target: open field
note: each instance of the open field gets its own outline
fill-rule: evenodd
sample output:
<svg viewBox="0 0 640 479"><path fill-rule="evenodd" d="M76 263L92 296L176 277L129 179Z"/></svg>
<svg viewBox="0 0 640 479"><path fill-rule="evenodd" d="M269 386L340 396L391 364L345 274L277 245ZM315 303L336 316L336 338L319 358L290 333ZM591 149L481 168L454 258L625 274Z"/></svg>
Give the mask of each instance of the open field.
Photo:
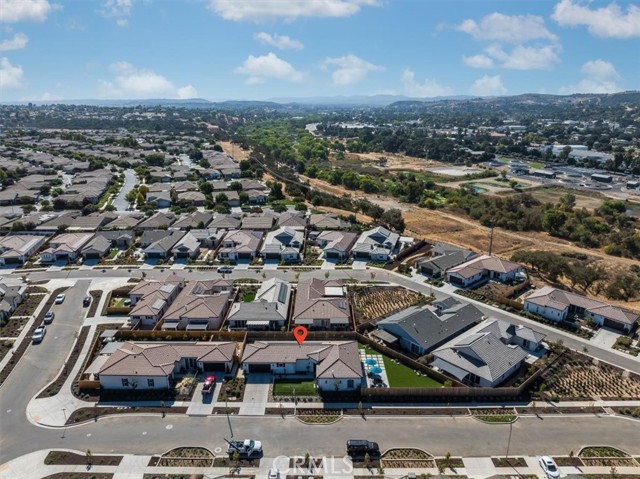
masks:
<svg viewBox="0 0 640 479"><path fill-rule="evenodd" d="M576 208L585 208L589 210L593 210L599 207L605 198L596 192L588 193L570 189L558 188L544 188L528 192L532 195L532 196L543 203L558 203L561 198L567 193L573 193L576 197Z"/></svg>
<svg viewBox="0 0 640 479"><path fill-rule="evenodd" d="M364 166L371 166L380 169L392 171L423 171L427 168L442 167L446 167L450 165L433 160L429 160L403 155L387 153L351 153L346 156L349 161L358 161ZM380 161L382 157L387 161Z"/></svg>

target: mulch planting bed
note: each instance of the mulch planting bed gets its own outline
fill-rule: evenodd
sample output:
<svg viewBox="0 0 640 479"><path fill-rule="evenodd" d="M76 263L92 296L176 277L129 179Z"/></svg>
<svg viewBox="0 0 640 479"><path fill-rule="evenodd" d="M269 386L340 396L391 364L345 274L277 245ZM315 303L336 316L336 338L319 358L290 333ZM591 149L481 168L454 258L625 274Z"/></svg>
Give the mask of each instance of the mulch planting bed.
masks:
<svg viewBox="0 0 640 479"><path fill-rule="evenodd" d="M45 294L31 294L18 306L13 314L15 316L31 316L42 301L45 297Z"/></svg>
<svg viewBox="0 0 640 479"><path fill-rule="evenodd" d="M26 293L29 294L45 294L49 291L45 288L40 286L35 286L31 285L33 286L28 286L26 289Z"/></svg>
<svg viewBox="0 0 640 479"><path fill-rule="evenodd" d="M88 310L87 318L89 318L94 317L98 307L101 298L103 293L103 291L90 291L89 293L92 298L92 301L89 307L89 312Z"/></svg>
<svg viewBox="0 0 640 479"><path fill-rule="evenodd" d="M218 401L229 401L242 402L245 390L245 378L234 378L224 383L219 394Z"/></svg>
<svg viewBox="0 0 640 479"><path fill-rule="evenodd" d="M585 447L580 451L579 455L582 459L589 458L626 458L630 456L624 452L616 448L608 446L588 446L590 447Z"/></svg>
<svg viewBox="0 0 640 479"><path fill-rule="evenodd" d="M376 408L374 409L368 409L362 410L366 416L404 415L433 415L468 416L470 411L466 408ZM346 415L362 415L357 409L344 409L343 412Z"/></svg>
<svg viewBox="0 0 640 479"><path fill-rule="evenodd" d="M354 460L353 459L352 464L354 468L366 468L367 464L362 460ZM375 469L379 468L381 464L381 460L370 460L368 466L371 469Z"/></svg>
<svg viewBox="0 0 640 479"><path fill-rule="evenodd" d="M435 462L432 456L424 451L412 448L397 448L387 451L382 458L382 463L384 467L393 468L431 468L435 467Z"/></svg>
<svg viewBox="0 0 640 479"><path fill-rule="evenodd" d="M321 479L324 477L321 475L306 475L296 474L294 475L288 475L287 474L286 479Z"/></svg>
<svg viewBox="0 0 640 479"><path fill-rule="evenodd" d="M65 291L67 287L56 289L50 296L45 306L36 318L29 330L25 339L16 349L12 357L2 370L0 373L0 385L4 382L18 362L32 341L27 340L30 338L37 327L42 323L44 316L53 304L57 295Z"/></svg>
<svg viewBox="0 0 640 479"><path fill-rule="evenodd" d="M13 347L14 341L10 340L6 340L1 343L0 344L0 361L7 354L8 354L12 347Z"/></svg>
<svg viewBox="0 0 640 479"><path fill-rule="evenodd" d="M520 457L515 457L511 458L492 458L492 461L495 467L526 467L527 464L524 458Z"/></svg>
<svg viewBox="0 0 640 479"><path fill-rule="evenodd" d="M110 415L140 413L152 413L161 415L163 411L167 414L185 414L187 410L187 407L167 407L163 408L159 407L102 407L93 407L81 408L74 411L69 417L66 424L70 425L89 420L98 417Z"/></svg>
<svg viewBox="0 0 640 479"><path fill-rule="evenodd" d="M240 409L239 407L227 407L229 408L221 407L214 407L213 412L213 414L238 414Z"/></svg>
<svg viewBox="0 0 640 479"><path fill-rule="evenodd" d="M214 460L213 467L228 467L235 466L236 462L231 459L227 457L216 457ZM248 459L241 459L237 462L239 467L259 467L260 463L260 459L246 460Z"/></svg>
<svg viewBox="0 0 640 479"><path fill-rule="evenodd" d="M63 385L69 376L78 358L83 347L90 329L89 325L81 328L75 343L74 348L64 368L54 382L48 385L46 389L39 394L36 398L44 398L53 396L59 393Z"/></svg>
<svg viewBox="0 0 640 479"><path fill-rule="evenodd" d="M469 410L473 416L497 416L504 415L511 416L515 414L514 408L509 407L507 408L475 408Z"/></svg>
<svg viewBox="0 0 640 479"><path fill-rule="evenodd" d="M289 415L294 414L294 408L288 408L282 407L284 408L266 408L265 410L265 414L268 415Z"/></svg>
<svg viewBox="0 0 640 479"><path fill-rule="evenodd" d="M204 448L198 447L181 447L169 451L161 457L157 464L160 467L211 467L214 459L214 454L210 451Z"/></svg>
<svg viewBox="0 0 640 479"><path fill-rule="evenodd" d="M461 468L464 468L464 464L462 458L458 457L451 457L448 461L444 458L439 458L435 460L436 464L436 467L441 468L444 470L453 470Z"/></svg>
<svg viewBox="0 0 640 479"><path fill-rule="evenodd" d="M620 467L637 467L638 463L632 458L582 458L582 461L585 466L596 466L609 467L613 466Z"/></svg>
<svg viewBox="0 0 640 479"><path fill-rule="evenodd" d="M17 317L14 315L7 319L6 323L0 326L0 337L10 337L14 338L18 337L20 333L31 317L27 316ZM30 338L25 338L25 341L29 339Z"/></svg>
<svg viewBox="0 0 640 479"><path fill-rule="evenodd" d="M579 467L584 466L583 462L582 461L579 457L553 457L553 459L559 467L568 466Z"/></svg>
<svg viewBox="0 0 640 479"><path fill-rule="evenodd" d="M114 475L113 473L102 473L80 472L62 472L46 476L42 479L112 479Z"/></svg>
<svg viewBox="0 0 640 479"><path fill-rule="evenodd" d="M66 451L54 451L49 452L44 461L45 465L87 465L87 457L84 455ZM92 464L95 466L118 466L122 460L124 456L108 456L92 455Z"/></svg>

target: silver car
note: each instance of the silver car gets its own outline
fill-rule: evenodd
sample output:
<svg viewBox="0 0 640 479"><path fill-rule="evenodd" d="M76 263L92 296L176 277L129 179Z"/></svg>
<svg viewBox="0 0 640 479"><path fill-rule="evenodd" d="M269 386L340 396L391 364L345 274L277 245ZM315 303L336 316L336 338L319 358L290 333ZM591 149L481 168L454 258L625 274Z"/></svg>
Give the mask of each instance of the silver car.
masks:
<svg viewBox="0 0 640 479"><path fill-rule="evenodd" d="M45 326L41 326L37 328L36 328L32 336L32 341L34 344L39 343L42 341L46 333L46 328Z"/></svg>

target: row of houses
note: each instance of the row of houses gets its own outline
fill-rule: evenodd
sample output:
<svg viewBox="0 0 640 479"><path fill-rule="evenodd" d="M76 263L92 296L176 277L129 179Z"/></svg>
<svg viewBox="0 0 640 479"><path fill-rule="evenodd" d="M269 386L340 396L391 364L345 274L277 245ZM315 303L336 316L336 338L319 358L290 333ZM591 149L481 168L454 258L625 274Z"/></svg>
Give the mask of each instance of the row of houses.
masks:
<svg viewBox="0 0 640 479"><path fill-rule="evenodd" d="M306 342L302 345L289 341L261 341L244 345L230 341L226 342L159 343L107 343L85 372L86 376L100 383L101 388L108 390L152 390L167 389L173 386L178 378L200 372L230 374L237 364L243 370L245 377L258 373L270 373L277 377L313 378L319 391L355 391L363 386L364 370L355 341Z"/></svg>
<svg viewBox="0 0 640 479"><path fill-rule="evenodd" d="M231 280L192 281L186 284L183 278L174 273L162 280L146 280L139 283L130 291L129 296L132 309L129 314L132 328L193 331L204 330L220 330L226 318L229 330L281 330L291 315L292 324L305 326L312 330L344 330L351 328L351 311L342 282L338 280L305 279L298 282L292 312L290 307L293 289L287 282L274 278L264 281L258 289L252 302L234 302L236 291Z"/></svg>

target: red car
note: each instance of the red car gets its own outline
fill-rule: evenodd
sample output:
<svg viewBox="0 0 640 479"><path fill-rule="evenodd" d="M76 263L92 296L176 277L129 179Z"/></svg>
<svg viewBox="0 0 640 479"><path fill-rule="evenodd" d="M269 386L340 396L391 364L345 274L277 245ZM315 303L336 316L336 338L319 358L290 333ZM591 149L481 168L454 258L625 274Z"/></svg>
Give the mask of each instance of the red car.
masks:
<svg viewBox="0 0 640 479"><path fill-rule="evenodd" d="M206 395L212 393L215 387L216 380L216 376L208 376L205 380L204 385L202 391L202 395Z"/></svg>

